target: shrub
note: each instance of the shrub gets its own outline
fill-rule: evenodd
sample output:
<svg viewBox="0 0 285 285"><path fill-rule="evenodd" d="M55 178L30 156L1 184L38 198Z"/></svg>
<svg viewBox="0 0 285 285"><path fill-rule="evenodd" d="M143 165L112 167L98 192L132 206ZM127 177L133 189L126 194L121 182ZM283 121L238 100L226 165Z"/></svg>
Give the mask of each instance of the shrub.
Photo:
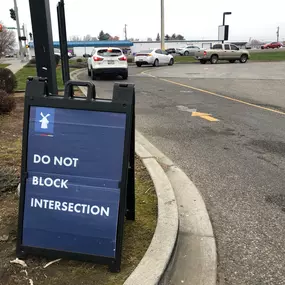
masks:
<svg viewBox="0 0 285 285"><path fill-rule="evenodd" d="M3 114L10 113L16 106L16 102L14 97L8 95L4 90L0 90L0 115Z"/></svg>
<svg viewBox="0 0 285 285"><path fill-rule="evenodd" d="M10 69L6 68L0 68L0 88L1 90L5 90L8 93L12 93L17 86L17 81L16 77L12 71Z"/></svg>
<svg viewBox="0 0 285 285"><path fill-rule="evenodd" d="M79 63L84 61L80 58L79 57L76 61Z"/></svg>

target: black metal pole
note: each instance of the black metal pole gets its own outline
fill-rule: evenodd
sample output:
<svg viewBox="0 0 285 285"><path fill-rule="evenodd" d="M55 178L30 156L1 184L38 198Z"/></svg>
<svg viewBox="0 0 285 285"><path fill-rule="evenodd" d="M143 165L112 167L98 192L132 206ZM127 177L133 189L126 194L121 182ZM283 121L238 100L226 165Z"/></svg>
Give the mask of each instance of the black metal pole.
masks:
<svg viewBox="0 0 285 285"><path fill-rule="evenodd" d="M44 77L48 78L48 85L49 93L57 94L58 90L57 88L55 56L54 55L53 41L50 11L49 0L29 0L32 26L33 33L34 39L34 45L36 61L37 73L38 77Z"/></svg>
<svg viewBox="0 0 285 285"><path fill-rule="evenodd" d="M225 19L226 13L223 13L223 27L225 24Z"/></svg>
<svg viewBox="0 0 285 285"><path fill-rule="evenodd" d="M62 0L58 3L57 10L58 20L59 34L60 46L61 56L62 74L63 82L65 83L70 80L69 65L68 52L68 48L66 30L65 12L64 5L64 0Z"/></svg>

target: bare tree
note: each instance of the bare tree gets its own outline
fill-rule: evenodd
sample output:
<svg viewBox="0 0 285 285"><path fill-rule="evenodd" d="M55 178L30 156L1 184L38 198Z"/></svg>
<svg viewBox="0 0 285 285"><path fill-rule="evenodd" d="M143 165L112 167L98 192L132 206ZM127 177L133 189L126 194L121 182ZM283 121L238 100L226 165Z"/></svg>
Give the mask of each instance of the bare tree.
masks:
<svg viewBox="0 0 285 285"><path fill-rule="evenodd" d="M90 34L87 34L87 35L83 37L83 41L92 41L92 38Z"/></svg>
<svg viewBox="0 0 285 285"><path fill-rule="evenodd" d="M72 36L68 39L71 41L77 41L75 42L80 41L81 41L81 38L78 36Z"/></svg>
<svg viewBox="0 0 285 285"><path fill-rule="evenodd" d="M8 53L14 50L16 42L16 37L14 32L12 31L6 30L8 29L3 28L2 32L0 32L0 57L6 53Z"/></svg>

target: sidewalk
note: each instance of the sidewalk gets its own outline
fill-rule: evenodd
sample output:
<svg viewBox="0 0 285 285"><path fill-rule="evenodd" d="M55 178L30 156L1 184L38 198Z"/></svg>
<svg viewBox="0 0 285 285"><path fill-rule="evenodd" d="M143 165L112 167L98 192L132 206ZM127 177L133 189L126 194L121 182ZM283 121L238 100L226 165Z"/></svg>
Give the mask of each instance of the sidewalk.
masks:
<svg viewBox="0 0 285 285"><path fill-rule="evenodd" d="M14 74L25 66L28 62L21 62L21 60L19 59L12 59L10 60L4 60L3 62L4 64L8 64L10 65L6 67L11 70Z"/></svg>

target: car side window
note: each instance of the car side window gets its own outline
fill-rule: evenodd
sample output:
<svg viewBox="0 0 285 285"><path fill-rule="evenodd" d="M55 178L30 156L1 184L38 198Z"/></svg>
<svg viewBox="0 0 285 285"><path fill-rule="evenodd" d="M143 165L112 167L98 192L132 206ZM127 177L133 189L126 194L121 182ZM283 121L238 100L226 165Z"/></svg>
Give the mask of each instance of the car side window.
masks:
<svg viewBox="0 0 285 285"><path fill-rule="evenodd" d="M238 47L234 45L230 45L232 51L233 50L239 50L239 48Z"/></svg>
<svg viewBox="0 0 285 285"><path fill-rule="evenodd" d="M225 44L225 50L230 50L230 45L229 44Z"/></svg>
<svg viewBox="0 0 285 285"><path fill-rule="evenodd" d="M221 44L217 44L213 46L213 49L223 49Z"/></svg>
<svg viewBox="0 0 285 285"><path fill-rule="evenodd" d="M156 53L161 54L162 54L162 51L159 49L155 51Z"/></svg>

